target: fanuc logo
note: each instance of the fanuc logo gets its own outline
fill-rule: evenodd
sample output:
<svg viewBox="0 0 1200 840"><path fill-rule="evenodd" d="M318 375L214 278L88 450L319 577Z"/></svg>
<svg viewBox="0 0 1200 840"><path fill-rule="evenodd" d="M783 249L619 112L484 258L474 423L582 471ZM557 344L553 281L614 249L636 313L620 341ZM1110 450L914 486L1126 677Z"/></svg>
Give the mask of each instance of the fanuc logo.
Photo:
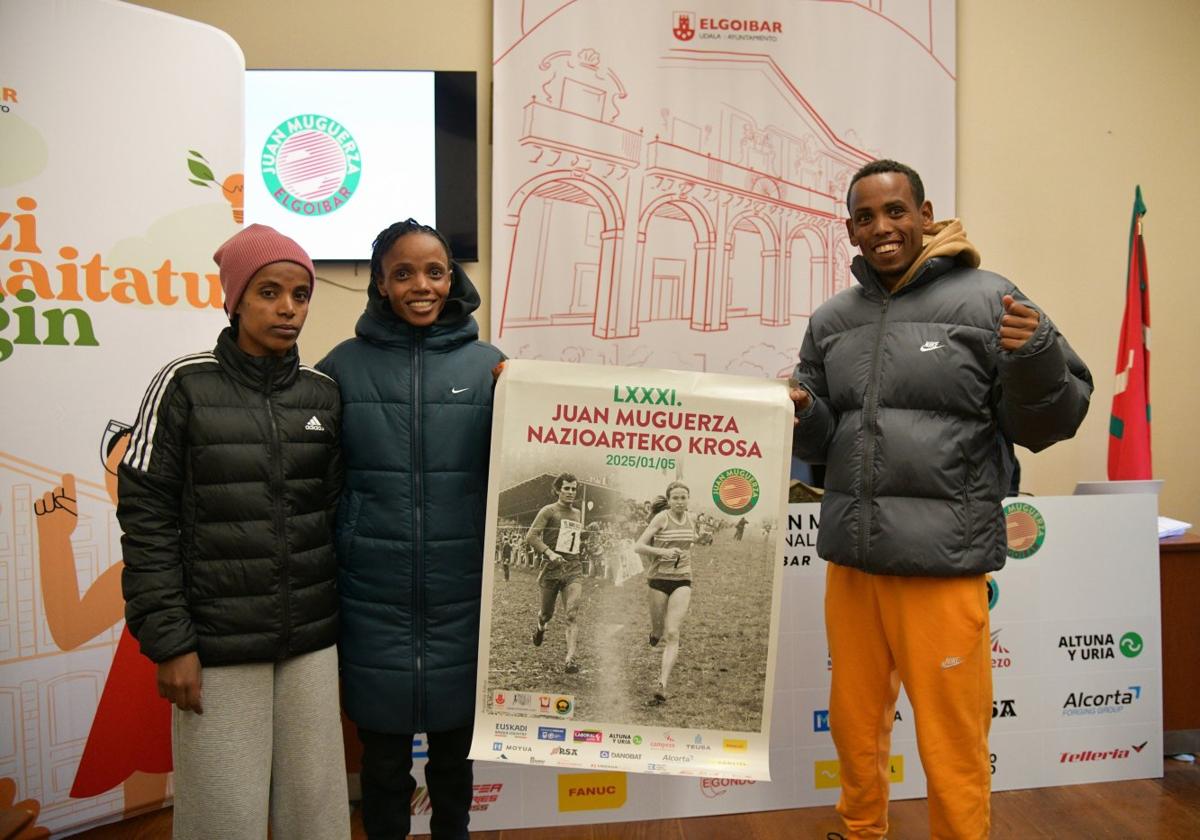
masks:
<svg viewBox="0 0 1200 840"><path fill-rule="evenodd" d="M625 804L627 797L627 778L625 773L619 772L583 773L561 774L557 777L559 812L591 810L620 809Z"/></svg>

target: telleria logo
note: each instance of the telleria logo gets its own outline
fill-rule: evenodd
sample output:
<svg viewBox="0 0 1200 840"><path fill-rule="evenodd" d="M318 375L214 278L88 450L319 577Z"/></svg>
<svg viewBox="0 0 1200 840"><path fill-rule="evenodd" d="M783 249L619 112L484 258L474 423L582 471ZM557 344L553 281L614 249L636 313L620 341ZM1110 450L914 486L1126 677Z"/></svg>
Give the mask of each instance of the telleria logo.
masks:
<svg viewBox="0 0 1200 840"><path fill-rule="evenodd" d="M265 184L272 197L289 211L302 216L317 216L335 212L353 196L361 178L361 156L355 139L344 126L329 117L316 114L300 114L284 120L269 134L262 151L260 165Z"/></svg>

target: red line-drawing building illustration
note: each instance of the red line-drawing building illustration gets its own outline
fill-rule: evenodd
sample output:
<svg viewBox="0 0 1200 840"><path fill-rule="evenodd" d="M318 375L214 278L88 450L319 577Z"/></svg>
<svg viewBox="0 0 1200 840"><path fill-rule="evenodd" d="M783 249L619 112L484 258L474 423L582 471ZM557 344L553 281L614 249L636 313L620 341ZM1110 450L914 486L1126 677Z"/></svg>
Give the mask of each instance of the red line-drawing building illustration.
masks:
<svg viewBox="0 0 1200 840"><path fill-rule="evenodd" d="M519 37L497 47L497 82L526 87L522 113L497 116L493 335L509 353L589 361L778 375L792 364L808 317L819 305L852 282L848 267L853 254L845 229L844 193L854 171L875 157L851 134L839 137L771 53L738 50L738 42L692 40L699 19L691 12L673 12L674 47L658 51L652 78L595 46L550 34L550 22L574 2L520 2ZM933 5L923 20L897 21L885 17L877 3L849 4L917 43L942 67L933 49ZM704 352L703 334L725 334L720 352ZM728 95L730 77L745 94Z"/></svg>

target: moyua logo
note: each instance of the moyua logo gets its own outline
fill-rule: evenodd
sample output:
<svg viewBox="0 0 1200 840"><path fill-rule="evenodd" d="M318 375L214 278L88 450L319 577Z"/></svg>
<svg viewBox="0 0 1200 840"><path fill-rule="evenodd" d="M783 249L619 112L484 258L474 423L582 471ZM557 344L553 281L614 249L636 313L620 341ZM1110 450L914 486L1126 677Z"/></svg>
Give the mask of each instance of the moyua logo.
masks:
<svg viewBox="0 0 1200 840"><path fill-rule="evenodd" d="M714 478L712 489L712 498L719 509L729 515L739 515L750 511L756 504L760 495L760 486L754 475L743 468L732 468L723 471Z"/></svg>
<svg viewBox="0 0 1200 840"><path fill-rule="evenodd" d="M357 143L347 129L338 122L326 116L315 114L300 114L284 120L269 135L263 147L260 166L265 185L274 199L291 212L303 216L317 216L335 212L353 196L361 178L361 158Z"/></svg>
<svg viewBox="0 0 1200 840"><path fill-rule="evenodd" d="M559 812L614 809L622 808L627 800L627 778L624 772L604 772L560 774L557 779L558 791Z"/></svg>
<svg viewBox="0 0 1200 840"><path fill-rule="evenodd" d="M1144 648L1144 643L1140 635L1135 632L1131 631L1124 634L1121 638L1118 646L1122 655L1128 658L1134 658L1140 655Z"/></svg>
<svg viewBox="0 0 1200 840"><path fill-rule="evenodd" d="M1007 556L1014 559L1024 559L1032 556L1041 548L1045 540L1046 530L1045 520L1036 508L1026 502L1015 502L1004 507L1007 536Z"/></svg>

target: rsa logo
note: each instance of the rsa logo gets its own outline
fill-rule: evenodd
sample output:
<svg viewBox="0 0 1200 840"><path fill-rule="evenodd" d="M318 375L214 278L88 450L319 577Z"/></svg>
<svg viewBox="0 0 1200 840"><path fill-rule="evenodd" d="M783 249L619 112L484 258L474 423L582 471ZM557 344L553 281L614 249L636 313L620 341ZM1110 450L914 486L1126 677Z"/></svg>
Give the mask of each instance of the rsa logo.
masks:
<svg viewBox="0 0 1200 840"><path fill-rule="evenodd" d="M681 41L691 41L696 35L695 16L694 12L683 12L677 11L672 13L672 20L673 26L672 31L675 38Z"/></svg>

